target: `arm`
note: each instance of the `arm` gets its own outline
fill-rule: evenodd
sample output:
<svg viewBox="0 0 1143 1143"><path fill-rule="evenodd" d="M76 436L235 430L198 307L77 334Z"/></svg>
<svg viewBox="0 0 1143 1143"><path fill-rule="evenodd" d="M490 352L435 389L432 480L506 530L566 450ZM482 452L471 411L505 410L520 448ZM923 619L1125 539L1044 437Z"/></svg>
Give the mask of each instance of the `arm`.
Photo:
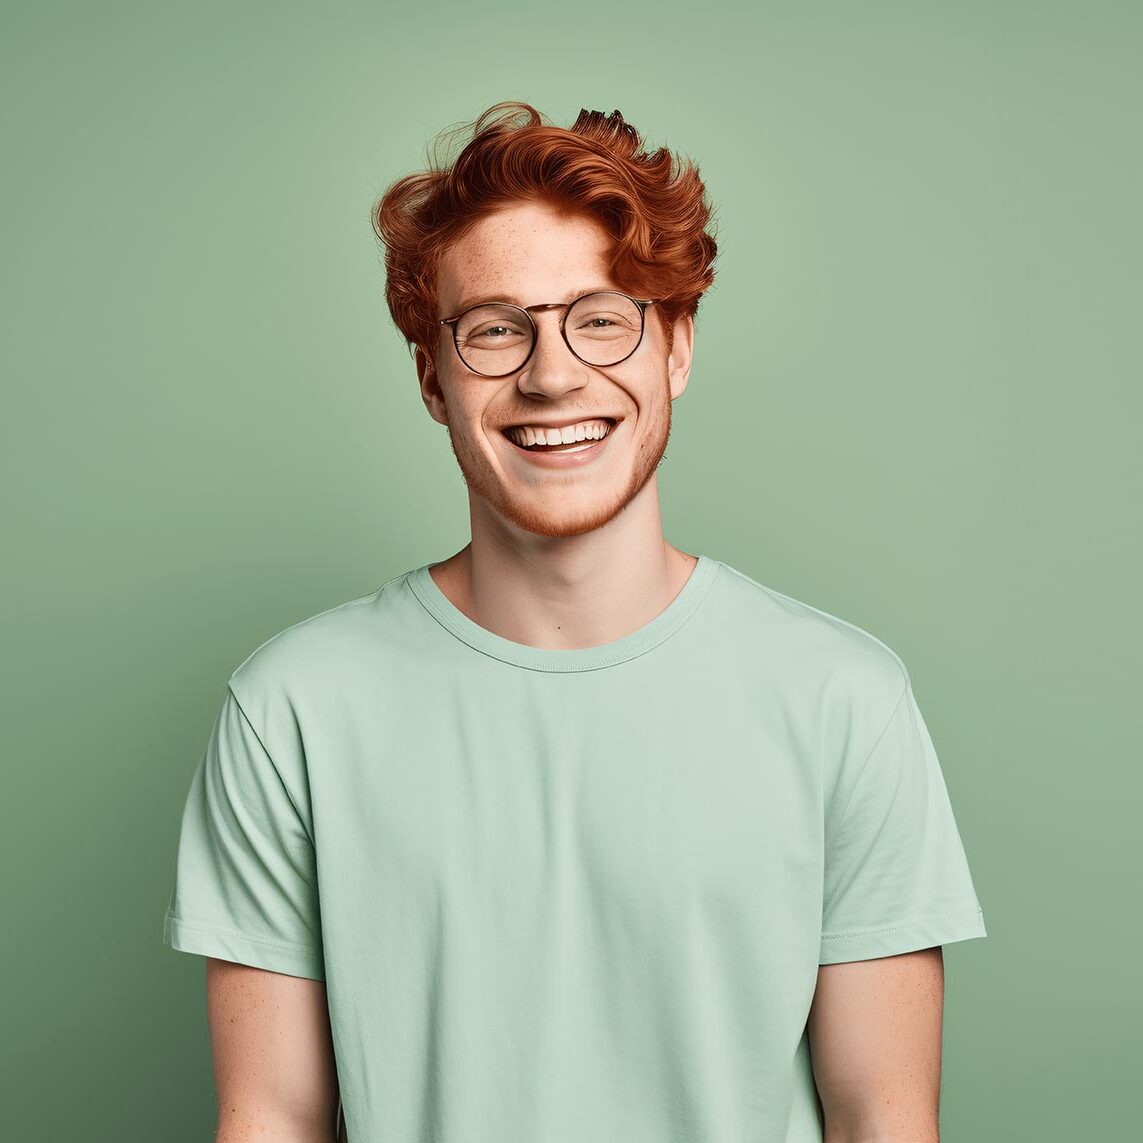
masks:
<svg viewBox="0 0 1143 1143"><path fill-rule="evenodd" d="M939 1104L944 973L941 946L909 953L852 962L821 965L807 1025L814 1075L823 1109L826 1143L939 1143Z"/></svg>
<svg viewBox="0 0 1143 1143"><path fill-rule="evenodd" d="M207 1003L218 1110L218 1127L215 1143L245 1143L272 1138L277 1143L333 1143L339 1093L324 982L274 972L214 958L207 958Z"/></svg>

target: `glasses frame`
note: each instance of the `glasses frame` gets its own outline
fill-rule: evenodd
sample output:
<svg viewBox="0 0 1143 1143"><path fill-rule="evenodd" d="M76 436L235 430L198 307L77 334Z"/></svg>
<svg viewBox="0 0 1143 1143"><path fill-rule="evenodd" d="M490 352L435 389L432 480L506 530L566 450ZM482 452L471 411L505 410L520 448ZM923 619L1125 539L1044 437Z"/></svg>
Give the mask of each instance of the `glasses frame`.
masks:
<svg viewBox="0 0 1143 1143"><path fill-rule="evenodd" d="M526 307L494 300L478 303L469 307L454 317L440 319L439 325L451 327L453 345L458 358L466 369L479 376L491 378L501 378L510 376L526 366L535 352L539 337L539 329L532 316L533 312L555 309L563 309L559 324L560 334L569 350L577 359L593 368L610 368L627 360L636 352L642 342L646 326L645 314L647 307L658 303L663 299L637 299L621 291L601 289L588 291L565 303L558 302L537 304ZM640 313L640 330L639 337L631 351L616 361L603 366L587 361L573 348L566 334L566 320L571 308L585 298L597 294L612 294L625 298L636 306ZM500 374L484 373L471 367L465 360L460 349L457 332L457 324L468 312L490 305L502 306L523 314L532 331L531 345L525 359L512 369Z"/></svg>

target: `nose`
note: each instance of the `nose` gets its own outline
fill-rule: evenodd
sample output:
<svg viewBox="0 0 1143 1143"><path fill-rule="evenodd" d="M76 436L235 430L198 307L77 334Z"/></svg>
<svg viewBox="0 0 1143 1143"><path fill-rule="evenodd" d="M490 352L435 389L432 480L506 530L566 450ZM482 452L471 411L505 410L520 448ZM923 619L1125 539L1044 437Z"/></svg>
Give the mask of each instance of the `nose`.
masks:
<svg viewBox="0 0 1143 1143"><path fill-rule="evenodd" d="M531 356L518 379L520 392L537 397L557 398L564 394L586 386L590 379L590 368L572 353L561 334L559 326L559 313L550 311L534 314L537 331L536 343Z"/></svg>

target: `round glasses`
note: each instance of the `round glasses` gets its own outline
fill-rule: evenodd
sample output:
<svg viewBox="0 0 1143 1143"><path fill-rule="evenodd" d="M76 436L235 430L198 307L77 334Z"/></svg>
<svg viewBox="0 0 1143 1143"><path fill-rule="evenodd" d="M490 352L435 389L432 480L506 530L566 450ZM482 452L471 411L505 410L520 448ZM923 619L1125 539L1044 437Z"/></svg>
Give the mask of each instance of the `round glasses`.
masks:
<svg viewBox="0 0 1143 1143"><path fill-rule="evenodd" d="M586 364L601 367L619 364L633 354L641 342L645 325L645 309L659 299L636 299L617 291L597 291L581 296L569 303L548 303L524 307L502 302L481 303L452 318L441 319L440 325L451 326L456 353L467 369L484 377L505 377L522 368L533 354L537 338L537 328L531 312L553 309L564 309L559 326L561 335L573 354Z"/></svg>

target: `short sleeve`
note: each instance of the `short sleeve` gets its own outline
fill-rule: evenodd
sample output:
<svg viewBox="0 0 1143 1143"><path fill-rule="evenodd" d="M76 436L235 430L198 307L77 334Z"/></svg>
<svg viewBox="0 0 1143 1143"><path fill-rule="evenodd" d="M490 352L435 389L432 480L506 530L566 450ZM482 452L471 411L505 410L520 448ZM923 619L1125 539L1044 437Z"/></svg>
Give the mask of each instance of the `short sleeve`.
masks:
<svg viewBox="0 0 1143 1143"><path fill-rule="evenodd" d="M906 674L905 687L885 727L855 774L839 788L837 809L827 813L820 964L872 959L987 935L983 917L935 749Z"/></svg>
<svg viewBox="0 0 1143 1143"><path fill-rule="evenodd" d="M325 980L312 832L232 689L228 687L204 752L193 775L182 816L173 891L163 922L163 942L176 950L232 961L296 976Z"/></svg>

